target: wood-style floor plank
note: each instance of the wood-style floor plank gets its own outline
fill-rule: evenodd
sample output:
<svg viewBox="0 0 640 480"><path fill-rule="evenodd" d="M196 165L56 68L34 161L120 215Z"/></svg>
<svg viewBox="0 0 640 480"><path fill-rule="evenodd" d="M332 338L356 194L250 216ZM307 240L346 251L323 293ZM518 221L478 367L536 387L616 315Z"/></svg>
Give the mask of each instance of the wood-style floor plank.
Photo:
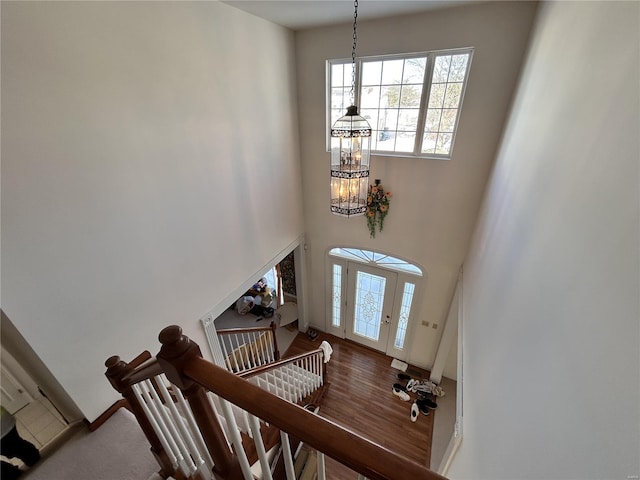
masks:
<svg viewBox="0 0 640 480"><path fill-rule="evenodd" d="M288 357L317 348L324 339L332 345L333 353L327 368L327 376L330 386L320 409L319 414L368 439L412 461L429 468L435 410L427 416L420 414L416 422L411 422L410 415L411 406L417 395L410 393L411 401L403 401L392 393L392 385L397 382L405 385L406 381L397 380L398 370L391 367L392 358L383 354L357 344L318 331L318 336L313 342L300 332L283 356ZM357 476L341 465L327 459L327 478L334 480L354 480ZM423 378L428 378L428 371L421 371Z"/></svg>

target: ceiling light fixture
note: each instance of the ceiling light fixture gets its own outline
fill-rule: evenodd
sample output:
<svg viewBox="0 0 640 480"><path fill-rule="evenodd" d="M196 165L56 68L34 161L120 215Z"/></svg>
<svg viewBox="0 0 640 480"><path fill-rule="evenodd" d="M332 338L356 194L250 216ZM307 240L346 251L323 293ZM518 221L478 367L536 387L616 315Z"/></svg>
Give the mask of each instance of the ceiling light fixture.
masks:
<svg viewBox="0 0 640 480"><path fill-rule="evenodd" d="M371 128L366 119L359 115L355 100L357 25L358 0L354 0L354 16L353 31L351 105L344 116L336 121L331 130L331 212L337 215L349 217L353 216L364 215L367 207L367 196L369 173L371 137Z"/></svg>

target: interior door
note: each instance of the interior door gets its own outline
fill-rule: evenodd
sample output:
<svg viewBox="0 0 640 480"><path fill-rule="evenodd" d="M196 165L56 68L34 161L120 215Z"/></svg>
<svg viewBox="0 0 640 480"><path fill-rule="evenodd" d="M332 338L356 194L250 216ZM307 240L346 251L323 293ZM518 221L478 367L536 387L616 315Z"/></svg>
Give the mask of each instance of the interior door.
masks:
<svg viewBox="0 0 640 480"><path fill-rule="evenodd" d="M394 297L396 289L397 273L361 264L349 262L347 278L346 338L382 352L386 351L392 323Z"/></svg>
<svg viewBox="0 0 640 480"><path fill-rule="evenodd" d="M3 406L8 412L12 414L16 412L21 408L28 404L33 400L24 387L6 370L3 365L0 369L0 400Z"/></svg>

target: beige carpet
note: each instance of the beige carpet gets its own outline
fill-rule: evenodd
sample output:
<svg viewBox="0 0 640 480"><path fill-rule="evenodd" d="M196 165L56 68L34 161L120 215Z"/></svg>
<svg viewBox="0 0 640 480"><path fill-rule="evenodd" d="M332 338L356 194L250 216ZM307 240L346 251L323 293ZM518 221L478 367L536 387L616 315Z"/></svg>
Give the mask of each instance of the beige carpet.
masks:
<svg viewBox="0 0 640 480"><path fill-rule="evenodd" d="M133 415L125 409L121 408L96 431L91 432L84 426L58 449L43 457L41 461L25 473L22 478L31 480L148 480L159 470L159 466L149 450L149 444Z"/></svg>

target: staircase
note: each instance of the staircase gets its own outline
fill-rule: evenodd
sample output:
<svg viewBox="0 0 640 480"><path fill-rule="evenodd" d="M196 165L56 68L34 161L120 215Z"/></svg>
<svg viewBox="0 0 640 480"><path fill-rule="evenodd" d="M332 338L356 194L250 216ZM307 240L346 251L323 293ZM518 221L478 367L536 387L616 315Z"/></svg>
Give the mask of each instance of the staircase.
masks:
<svg viewBox="0 0 640 480"><path fill-rule="evenodd" d="M171 476L177 479L222 480L293 479L324 480L326 476L324 458L328 456L354 471L353 478L386 480L412 478L432 480L444 478L426 468L396 454L324 418L317 414L327 387L325 355L323 347L285 360L277 359L277 353L267 362L256 361L252 367L238 368L241 362L232 362L224 369L203 359L198 345L182 334L180 327L170 326L160 333L161 349L155 358L147 351L128 364L116 356L108 358L106 376L114 387L127 401L151 445L151 451L160 465L160 474L165 477ZM274 346L264 346L263 339L253 345L264 347L247 349L252 362L266 356L255 352L269 352Z"/></svg>

